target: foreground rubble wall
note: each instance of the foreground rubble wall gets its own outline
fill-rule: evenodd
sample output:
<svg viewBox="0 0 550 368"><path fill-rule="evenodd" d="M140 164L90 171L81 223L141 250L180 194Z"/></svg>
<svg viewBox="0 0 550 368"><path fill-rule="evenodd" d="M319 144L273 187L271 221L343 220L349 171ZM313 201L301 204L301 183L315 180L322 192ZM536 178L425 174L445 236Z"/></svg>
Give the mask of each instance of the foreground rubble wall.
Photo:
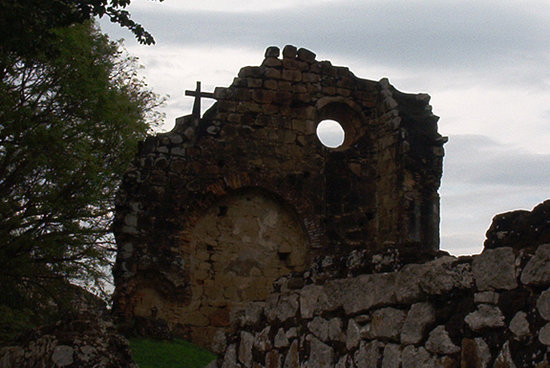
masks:
<svg viewBox="0 0 550 368"><path fill-rule="evenodd" d="M428 262L407 264L406 256L397 249L389 249L381 253L353 252L346 258L326 257L317 261L311 270L298 276L282 278L277 283L278 292L272 294L265 303L251 303L234 315L233 320L238 332L225 336L218 336L217 347L221 353L217 367L370 367L397 367L548 367L550 338L550 244L533 244L519 250L493 242L481 254L467 257L438 256ZM537 231L548 233L548 221L542 221ZM515 215L509 214L495 217L497 222ZM550 208L550 200L535 209Z"/></svg>

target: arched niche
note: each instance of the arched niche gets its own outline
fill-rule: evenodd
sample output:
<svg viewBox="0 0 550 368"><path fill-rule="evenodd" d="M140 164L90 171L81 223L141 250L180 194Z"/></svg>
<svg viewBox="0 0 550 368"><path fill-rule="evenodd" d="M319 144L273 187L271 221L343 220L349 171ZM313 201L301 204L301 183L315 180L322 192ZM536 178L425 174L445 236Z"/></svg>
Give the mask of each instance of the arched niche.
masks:
<svg viewBox="0 0 550 368"><path fill-rule="evenodd" d="M264 300L272 290L272 284L274 280L293 271L302 272L308 265L309 242L306 234L296 214L279 198L267 192L250 188L237 191L224 197L207 209L197 221L191 233L190 260L191 306L196 306L201 314L210 319L209 313L212 309L223 307L227 309L243 302Z"/></svg>

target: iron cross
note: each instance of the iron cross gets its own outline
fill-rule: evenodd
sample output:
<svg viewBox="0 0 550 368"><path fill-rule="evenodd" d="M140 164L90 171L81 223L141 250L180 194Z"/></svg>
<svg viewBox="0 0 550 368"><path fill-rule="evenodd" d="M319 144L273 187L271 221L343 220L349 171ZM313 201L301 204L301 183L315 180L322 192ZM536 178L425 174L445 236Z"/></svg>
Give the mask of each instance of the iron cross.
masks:
<svg viewBox="0 0 550 368"><path fill-rule="evenodd" d="M196 85L196 90L194 91L190 90L186 90L185 93L186 96L194 96L195 98L193 106L192 115L196 118L200 118L201 108L201 98L214 98L214 94L210 92L201 92L201 82L197 80Z"/></svg>

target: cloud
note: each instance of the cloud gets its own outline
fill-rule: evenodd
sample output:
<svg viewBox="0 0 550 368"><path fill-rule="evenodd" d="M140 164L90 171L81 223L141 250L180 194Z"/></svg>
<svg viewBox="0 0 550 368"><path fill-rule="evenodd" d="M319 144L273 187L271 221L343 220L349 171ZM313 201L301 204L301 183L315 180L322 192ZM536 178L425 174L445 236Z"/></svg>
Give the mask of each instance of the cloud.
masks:
<svg viewBox="0 0 550 368"><path fill-rule="evenodd" d="M547 20L550 13L550 4L541 1L519 2L493 1L468 1L452 2L430 1L340 1L291 4L288 0L282 9L258 8L264 10L251 12L241 5L236 7L239 11L191 10L187 7L156 5L154 11L137 7L133 13L134 18L140 20L155 36L160 44L167 44L185 46L206 44L245 47L262 49L271 44L283 45L289 43L323 52L337 53L374 62L415 69L435 68L439 69L452 68L466 70L483 66L487 68L508 64L513 61L538 63L542 59L548 60L550 24Z"/></svg>
<svg viewBox="0 0 550 368"><path fill-rule="evenodd" d="M519 209L530 209L550 196L550 154L536 154L523 149L501 143L487 136L473 135L457 135L451 136L446 148L443 179L440 192L441 198L441 222L442 248L450 251L455 254L463 254L476 247L481 251L486 231L490 225L492 219L496 214Z"/></svg>
<svg viewBox="0 0 550 368"><path fill-rule="evenodd" d="M458 184L485 185L520 188L518 187L550 189L550 154L537 154L519 148L501 144L489 137L476 135L459 135L452 137L446 147L445 178L449 183Z"/></svg>

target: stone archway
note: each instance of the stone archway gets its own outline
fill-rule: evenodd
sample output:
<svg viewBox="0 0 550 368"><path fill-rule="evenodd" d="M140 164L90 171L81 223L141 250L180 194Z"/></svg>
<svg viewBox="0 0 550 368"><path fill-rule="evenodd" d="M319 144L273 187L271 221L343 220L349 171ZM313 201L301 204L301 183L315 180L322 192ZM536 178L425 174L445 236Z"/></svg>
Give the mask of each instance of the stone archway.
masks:
<svg viewBox="0 0 550 368"><path fill-rule="evenodd" d="M264 301L273 289L272 284L274 280L293 271L301 273L308 265L309 241L296 214L279 199L265 192L254 189L244 189L226 196L206 210L196 223L191 234L189 261L191 292L191 299L186 313L194 318L186 321L198 334L212 335L216 329L227 327L229 323L229 317L232 310L248 301ZM201 327L198 331L193 326Z"/></svg>

